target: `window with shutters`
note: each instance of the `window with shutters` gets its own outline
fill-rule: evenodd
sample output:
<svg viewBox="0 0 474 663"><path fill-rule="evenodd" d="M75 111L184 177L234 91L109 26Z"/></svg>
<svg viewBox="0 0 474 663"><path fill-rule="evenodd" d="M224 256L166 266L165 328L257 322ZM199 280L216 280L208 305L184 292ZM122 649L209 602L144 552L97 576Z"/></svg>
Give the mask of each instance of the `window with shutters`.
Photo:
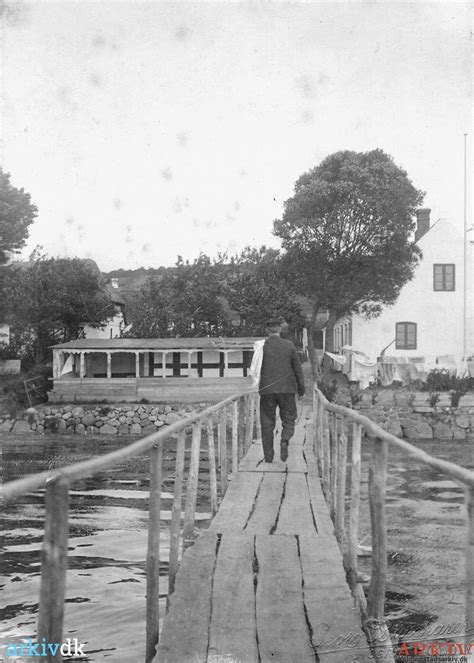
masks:
<svg viewBox="0 0 474 663"><path fill-rule="evenodd" d="M434 291L455 291L455 264L433 264L433 287Z"/></svg>
<svg viewBox="0 0 474 663"><path fill-rule="evenodd" d="M417 327L416 323L410 322L397 322L396 325L396 349L416 349L417 345Z"/></svg>

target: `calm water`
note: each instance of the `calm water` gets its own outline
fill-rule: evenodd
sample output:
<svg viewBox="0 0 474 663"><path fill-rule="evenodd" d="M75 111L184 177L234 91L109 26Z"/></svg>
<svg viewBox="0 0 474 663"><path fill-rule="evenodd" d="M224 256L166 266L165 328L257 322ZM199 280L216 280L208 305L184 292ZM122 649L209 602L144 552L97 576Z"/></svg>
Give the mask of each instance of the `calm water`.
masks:
<svg viewBox="0 0 474 663"><path fill-rule="evenodd" d="M147 543L148 463L147 458L136 458L108 472L75 482L70 493L70 527L64 639L76 637L84 646L88 661L112 661L116 663L127 663L144 660L145 622L145 564ZM16 642L35 633L38 605L40 551L44 518L43 491L10 504L2 515L1 526L5 537L4 542L1 621L2 625L2 642ZM4 482L21 476L85 459L117 449L131 441L126 438L84 438L77 436L5 436L3 442ZM167 574L169 553L169 528L171 515L175 440L170 439L164 452L165 474L162 496L163 517L161 543L162 573ZM197 525L206 525L210 518L207 505L198 499ZM167 585L165 576L160 587L161 607L164 611ZM200 494L205 491L202 484Z"/></svg>
<svg viewBox="0 0 474 663"><path fill-rule="evenodd" d="M148 460L137 458L108 472L73 483L70 504L70 529L64 638L77 638L85 647L87 661L109 661L127 663L144 660L145 616L145 569L147 517ZM403 461L398 453L391 453L387 502L389 537L389 572L388 601L391 629L420 628L429 623L463 621L463 549L464 539L462 491L455 483L411 461ZM40 491L9 505L2 517L1 526L5 536L2 590L2 641L8 643L34 636L38 610L39 560L44 516L43 495ZM129 442L128 438L84 438L77 436L3 436L4 481L115 450ZM169 520L172 497L175 440L170 439L164 454L166 471L162 494L164 514L162 540L162 571L167 572L169 548ZM418 445L427 451L466 466L473 466L472 447L467 443L431 442ZM204 469L198 502L198 525L206 527L210 517L207 499L207 475ZM360 539L369 533L368 512L363 502ZM165 606L166 582L163 578L161 608ZM362 570L370 572L370 559L362 560Z"/></svg>

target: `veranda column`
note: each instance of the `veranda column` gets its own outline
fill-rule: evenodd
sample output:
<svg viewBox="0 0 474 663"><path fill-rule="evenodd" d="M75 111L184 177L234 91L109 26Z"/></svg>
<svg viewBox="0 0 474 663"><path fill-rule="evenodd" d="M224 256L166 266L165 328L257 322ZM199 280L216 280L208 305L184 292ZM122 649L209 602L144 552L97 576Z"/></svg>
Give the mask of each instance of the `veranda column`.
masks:
<svg viewBox="0 0 474 663"><path fill-rule="evenodd" d="M85 374L85 354L86 353L82 352L80 354L80 377L81 379L84 378Z"/></svg>
<svg viewBox="0 0 474 663"><path fill-rule="evenodd" d="M107 352L107 378L110 379L111 377L112 372L111 369L111 353L109 352Z"/></svg>
<svg viewBox="0 0 474 663"><path fill-rule="evenodd" d="M188 351L188 377L191 377L192 367L192 351Z"/></svg>
<svg viewBox="0 0 474 663"><path fill-rule="evenodd" d="M137 380L139 378L140 368L139 362L140 356L139 352L137 351L135 354L136 361L135 364L135 370Z"/></svg>
<svg viewBox="0 0 474 663"><path fill-rule="evenodd" d="M166 352L162 352L162 377L165 378L166 378L166 360L167 354Z"/></svg>

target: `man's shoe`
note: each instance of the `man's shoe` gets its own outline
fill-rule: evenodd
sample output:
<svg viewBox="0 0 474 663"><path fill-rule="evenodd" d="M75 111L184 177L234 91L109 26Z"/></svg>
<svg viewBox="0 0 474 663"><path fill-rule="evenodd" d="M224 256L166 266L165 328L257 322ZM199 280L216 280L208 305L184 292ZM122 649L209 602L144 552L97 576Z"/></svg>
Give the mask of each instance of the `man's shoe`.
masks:
<svg viewBox="0 0 474 663"><path fill-rule="evenodd" d="M271 463L273 462L273 458L271 459L264 458L264 462L267 463Z"/></svg>
<svg viewBox="0 0 474 663"><path fill-rule="evenodd" d="M280 451L280 455L281 461L285 462L287 460L288 456L288 441L283 441L281 442Z"/></svg>

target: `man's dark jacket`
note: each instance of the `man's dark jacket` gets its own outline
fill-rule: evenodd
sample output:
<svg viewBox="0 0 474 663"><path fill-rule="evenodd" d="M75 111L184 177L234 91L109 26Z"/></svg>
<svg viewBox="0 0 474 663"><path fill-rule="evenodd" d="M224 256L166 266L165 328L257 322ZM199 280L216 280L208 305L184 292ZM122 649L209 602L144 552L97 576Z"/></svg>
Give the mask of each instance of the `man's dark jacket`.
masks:
<svg viewBox="0 0 474 663"><path fill-rule="evenodd" d="M304 378L300 361L294 344L290 341L282 339L276 335L271 335L265 340L263 351L263 356L259 386L259 390L260 394L284 393L296 393L303 395L305 391Z"/></svg>

